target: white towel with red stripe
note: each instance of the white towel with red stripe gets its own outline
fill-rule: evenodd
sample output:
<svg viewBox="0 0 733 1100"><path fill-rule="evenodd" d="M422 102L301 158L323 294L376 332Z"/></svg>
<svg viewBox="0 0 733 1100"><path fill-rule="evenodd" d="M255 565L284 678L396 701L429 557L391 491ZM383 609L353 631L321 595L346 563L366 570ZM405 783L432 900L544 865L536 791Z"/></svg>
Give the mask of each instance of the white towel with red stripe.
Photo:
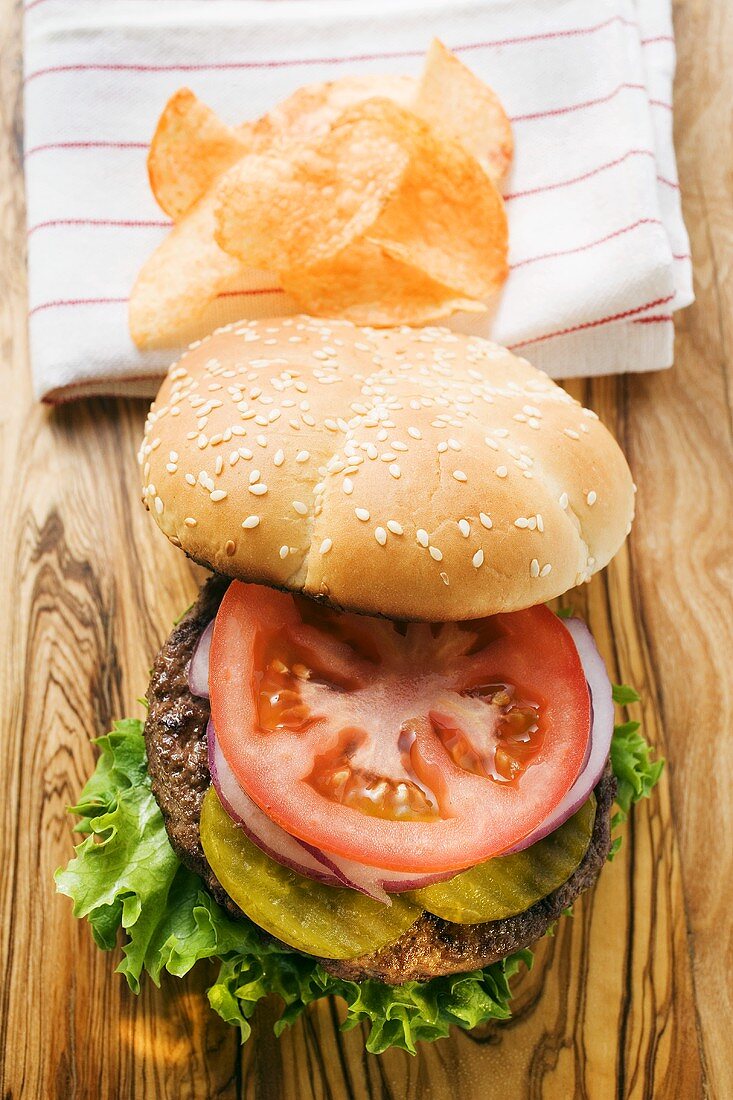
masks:
<svg viewBox="0 0 733 1100"><path fill-rule="evenodd" d="M556 378L666 368L673 358L673 312L693 301L689 244L681 212L672 134L672 87L675 59L670 0L437 0L105 0L28 0L25 11L25 162L28 212L29 322L33 374L38 397L53 402L94 394L150 395L176 351L141 353L132 345L127 328L127 297L140 266L168 230L147 186L146 150L162 107L178 86L187 85L231 123L257 116L302 84L359 72L418 73L429 41L436 35L498 92L513 122L517 157L505 189L510 228L510 275L496 310L470 327L520 351ZM284 308L279 293L263 294L261 272L237 303L242 316L277 314Z"/></svg>

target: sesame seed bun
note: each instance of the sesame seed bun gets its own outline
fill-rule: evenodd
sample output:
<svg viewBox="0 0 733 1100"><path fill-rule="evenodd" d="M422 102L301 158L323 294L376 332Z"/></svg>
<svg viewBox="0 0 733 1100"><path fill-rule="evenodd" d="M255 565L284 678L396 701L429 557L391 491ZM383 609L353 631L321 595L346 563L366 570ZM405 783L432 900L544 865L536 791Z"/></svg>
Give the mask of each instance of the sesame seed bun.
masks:
<svg viewBox="0 0 733 1100"><path fill-rule="evenodd" d="M605 566L627 536L633 513L633 486L629 468L617 444L598 418L526 361L485 340L439 328L378 330L300 316L236 323L193 345L169 372L150 411L140 455L144 483L143 500L168 538L193 558L221 574L305 593L343 608L395 618L441 621L464 619L525 608L559 595Z"/></svg>

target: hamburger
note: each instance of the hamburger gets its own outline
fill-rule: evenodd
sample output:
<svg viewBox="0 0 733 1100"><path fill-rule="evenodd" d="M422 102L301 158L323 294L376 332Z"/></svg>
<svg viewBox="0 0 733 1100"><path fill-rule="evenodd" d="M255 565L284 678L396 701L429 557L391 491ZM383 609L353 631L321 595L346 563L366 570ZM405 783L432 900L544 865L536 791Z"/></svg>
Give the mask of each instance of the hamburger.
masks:
<svg viewBox="0 0 733 1100"><path fill-rule="evenodd" d="M532 958L529 949L594 882L618 841L610 833L635 800L650 791L661 771L634 723L614 727L614 704L637 699L631 688L613 688L586 624L558 616L545 605L601 570L621 547L633 519L634 489L628 464L600 419L524 360L485 340L439 328L378 330L299 316L237 323L192 346L168 374L150 411L140 452L144 503L167 538L212 575L154 660L144 725L129 719L101 740L100 761L75 810L86 838L57 882L106 948L125 930L123 971L136 989L142 972L183 974L202 957L222 960L209 1000L246 1037L256 1000L274 990L285 1000L284 1024L317 997L337 993L347 1002L346 1026L369 1020L368 1050L404 1047L510 1013L510 978Z"/></svg>

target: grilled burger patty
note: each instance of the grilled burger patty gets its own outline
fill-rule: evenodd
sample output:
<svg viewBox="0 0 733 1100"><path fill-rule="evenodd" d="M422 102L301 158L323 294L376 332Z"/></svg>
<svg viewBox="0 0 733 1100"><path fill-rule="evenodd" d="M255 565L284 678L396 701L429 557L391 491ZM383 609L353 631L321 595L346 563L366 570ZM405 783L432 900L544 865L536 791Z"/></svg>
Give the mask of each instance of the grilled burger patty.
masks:
<svg viewBox="0 0 733 1100"><path fill-rule="evenodd" d="M202 801L211 781L208 767L206 728L210 712L208 700L193 697L188 689L187 667L201 632L214 617L229 582L226 578L214 576L205 584L195 604L176 627L156 658L148 691L149 713L144 729L153 792L163 814L171 844L182 862L201 877L210 892L235 919L244 915L220 885L204 855L198 828ZM475 969L487 965L537 941L570 904L595 882L610 850L610 819L616 784L608 766L596 789L597 809L591 842L578 868L562 886L521 914L497 921L473 925L453 924L426 912L394 943L371 954L348 960L320 960L326 970L349 981L370 978L393 984Z"/></svg>

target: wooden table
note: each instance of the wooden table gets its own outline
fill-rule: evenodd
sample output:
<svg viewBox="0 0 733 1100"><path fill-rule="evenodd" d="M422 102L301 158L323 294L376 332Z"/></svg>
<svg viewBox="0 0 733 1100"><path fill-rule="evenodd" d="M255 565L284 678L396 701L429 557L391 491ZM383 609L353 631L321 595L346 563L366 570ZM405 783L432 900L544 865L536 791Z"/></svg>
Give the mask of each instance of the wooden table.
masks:
<svg viewBox="0 0 733 1100"><path fill-rule="evenodd" d="M733 99L733 5L727 0L681 0L675 6L680 59L676 91L676 133L685 209L695 259L697 304L678 318L677 362L674 371L573 385L573 391L598 410L623 442L639 484L638 517L628 546L609 569L572 602L586 613L614 673L643 692L643 703L631 709L669 761L660 794L633 814L619 858L605 870L598 887L539 949L535 970L519 982L516 1018L510 1023L424 1047L417 1059L395 1052L378 1059L364 1055L361 1035L338 1033L336 1008L320 1007L276 1044L268 1011L261 1012L251 1042L241 1051L235 1035L210 1012L203 997L206 972L133 995L52 885L52 872L70 854L70 822L65 812L94 764L90 741L119 716L138 713L152 655L196 590L196 572L159 535L138 502L135 453L145 410L139 401L92 401L50 411L33 402L27 364L24 223L21 159L19 3L0 0L0 311L2 460L0 482L0 686L3 850L0 925L0 1080L5 1098L251 1097L274 1098L569 1098L733 1096L733 675L733 469L731 348L733 344L733 153L730 103Z"/></svg>

